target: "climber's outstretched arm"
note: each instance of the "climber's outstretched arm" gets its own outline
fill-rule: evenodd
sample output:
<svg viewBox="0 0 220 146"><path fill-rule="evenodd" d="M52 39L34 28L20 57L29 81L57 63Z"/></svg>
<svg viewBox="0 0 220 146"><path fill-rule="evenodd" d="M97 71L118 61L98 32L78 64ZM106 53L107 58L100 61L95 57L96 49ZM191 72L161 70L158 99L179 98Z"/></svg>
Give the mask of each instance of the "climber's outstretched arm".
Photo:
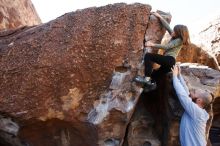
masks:
<svg viewBox="0 0 220 146"><path fill-rule="evenodd" d="M152 14L160 19L160 20L162 24L166 29L169 33L171 35L173 31L170 26L168 22L158 13L157 12L153 12Z"/></svg>

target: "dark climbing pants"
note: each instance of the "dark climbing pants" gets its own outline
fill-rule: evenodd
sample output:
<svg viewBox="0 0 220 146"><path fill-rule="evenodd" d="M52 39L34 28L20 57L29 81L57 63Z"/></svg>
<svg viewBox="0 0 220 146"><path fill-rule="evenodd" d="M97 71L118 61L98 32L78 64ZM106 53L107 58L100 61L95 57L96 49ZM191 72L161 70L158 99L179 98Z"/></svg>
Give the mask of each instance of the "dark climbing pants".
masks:
<svg viewBox="0 0 220 146"><path fill-rule="evenodd" d="M154 79L159 76L163 74L165 74L171 71L171 69L175 63L176 62L174 57L170 56L166 56L158 54L151 53L147 53L145 56L144 60L145 70L145 76L152 77ZM154 71L153 70L153 64L154 62L160 65L160 68Z"/></svg>

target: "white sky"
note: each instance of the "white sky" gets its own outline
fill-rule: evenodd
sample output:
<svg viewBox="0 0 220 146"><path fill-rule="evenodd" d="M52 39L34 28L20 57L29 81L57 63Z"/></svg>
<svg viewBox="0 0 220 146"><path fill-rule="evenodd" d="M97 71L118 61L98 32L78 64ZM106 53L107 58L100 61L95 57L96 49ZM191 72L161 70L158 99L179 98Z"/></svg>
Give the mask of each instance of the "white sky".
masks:
<svg viewBox="0 0 220 146"><path fill-rule="evenodd" d="M78 9L81 9L96 6L103 6L109 4L117 3L122 2L129 3L127 4L138 2L151 5L153 9L153 11L157 10L161 10L167 12L171 12L172 16L171 26L174 26L176 24L183 24L188 26L190 33L194 33L198 31L202 29L200 28L217 16L220 16L220 0L164 0L31 0L33 3L42 21L43 22L47 22L56 18L68 12L75 11Z"/></svg>

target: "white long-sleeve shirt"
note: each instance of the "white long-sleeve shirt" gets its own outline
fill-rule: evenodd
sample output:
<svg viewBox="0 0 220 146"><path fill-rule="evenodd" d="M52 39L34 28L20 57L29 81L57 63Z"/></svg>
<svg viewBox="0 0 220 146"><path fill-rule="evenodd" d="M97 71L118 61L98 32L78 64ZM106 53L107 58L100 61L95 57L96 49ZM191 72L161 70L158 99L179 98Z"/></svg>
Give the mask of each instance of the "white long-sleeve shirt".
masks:
<svg viewBox="0 0 220 146"><path fill-rule="evenodd" d="M201 108L196 104L195 104L189 96L189 91L183 78L181 77L183 76L176 77L178 76L173 76L173 85L181 104L185 110L183 115L181 119L180 128L180 138L181 146L206 146L207 143L206 138L205 132L206 130L206 124L209 117L208 113L203 109Z"/></svg>

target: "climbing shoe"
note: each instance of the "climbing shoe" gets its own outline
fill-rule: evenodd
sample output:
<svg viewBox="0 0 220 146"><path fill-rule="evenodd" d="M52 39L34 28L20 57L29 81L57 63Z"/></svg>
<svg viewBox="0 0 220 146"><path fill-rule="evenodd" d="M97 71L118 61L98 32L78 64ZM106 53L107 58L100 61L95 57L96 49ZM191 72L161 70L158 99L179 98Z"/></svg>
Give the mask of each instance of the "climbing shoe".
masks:
<svg viewBox="0 0 220 146"><path fill-rule="evenodd" d="M156 87L156 82L153 82L150 77L148 77L136 76L134 79L135 82L142 84L144 91L144 92L148 92L152 90L155 90L157 86Z"/></svg>
<svg viewBox="0 0 220 146"><path fill-rule="evenodd" d="M145 84L150 85L151 83L151 79L149 78L144 77L140 76L136 76L134 79L135 82L140 83L144 85Z"/></svg>
<svg viewBox="0 0 220 146"><path fill-rule="evenodd" d="M151 82L150 86L149 84L144 84L143 89L144 92L148 92L156 89L157 85L156 86L156 82Z"/></svg>

